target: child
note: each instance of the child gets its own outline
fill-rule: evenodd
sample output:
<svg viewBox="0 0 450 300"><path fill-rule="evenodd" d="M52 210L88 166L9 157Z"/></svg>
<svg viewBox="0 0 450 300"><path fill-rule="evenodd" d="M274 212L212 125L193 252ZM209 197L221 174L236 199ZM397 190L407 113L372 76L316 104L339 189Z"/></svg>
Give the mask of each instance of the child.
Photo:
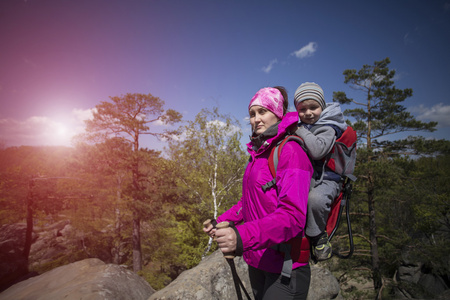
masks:
<svg viewBox="0 0 450 300"><path fill-rule="evenodd" d="M332 251L326 230L326 223L332 202L340 192L341 186L341 176L327 168L322 160L332 149L336 139L340 137L347 127L342 113L338 103L325 103L324 94L322 89L318 84L311 82L305 82L298 87L295 93L294 102L295 107L299 115L300 121L296 134L303 139L308 156L311 158L315 173L312 180L308 200L308 208L307 221L305 231L311 242L314 255L317 261L327 260L331 257Z"/></svg>

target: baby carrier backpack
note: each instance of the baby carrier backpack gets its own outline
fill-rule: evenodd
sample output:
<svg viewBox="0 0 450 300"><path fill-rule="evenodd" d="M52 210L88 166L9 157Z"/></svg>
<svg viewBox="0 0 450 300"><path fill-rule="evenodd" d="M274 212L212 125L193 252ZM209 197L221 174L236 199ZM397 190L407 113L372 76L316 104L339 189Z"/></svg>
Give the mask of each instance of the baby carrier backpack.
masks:
<svg viewBox="0 0 450 300"><path fill-rule="evenodd" d="M327 221L326 229L330 242L338 227L343 210L346 209L347 222L350 244L350 249L348 255L343 255L333 251L333 254L341 258L350 258L354 250L349 213L349 202L352 189L352 182L357 178L353 175L356 159L356 149L357 139L356 132L352 127L348 126L341 136L337 139L331 151L324 159L326 166L343 178L341 192L333 202L331 208ZM310 249L308 237L303 237L300 241L294 241L291 245L286 248L283 244L277 245L274 248L285 253L285 264L283 267L283 274L290 272L289 267L292 267L292 259L298 262L308 262L310 257ZM276 185L276 172L279 158L283 147L288 141L293 140L300 144L304 150L304 141L298 135L289 135L272 148L268 161L270 171L274 179L261 187L264 191ZM289 254L291 247L297 250L299 246L301 250L299 258L291 258Z"/></svg>

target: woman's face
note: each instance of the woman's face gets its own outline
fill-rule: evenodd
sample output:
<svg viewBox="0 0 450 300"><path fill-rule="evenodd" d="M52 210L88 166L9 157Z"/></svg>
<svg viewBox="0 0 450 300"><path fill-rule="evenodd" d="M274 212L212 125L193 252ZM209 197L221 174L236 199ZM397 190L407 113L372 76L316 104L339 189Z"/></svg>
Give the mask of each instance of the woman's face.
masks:
<svg viewBox="0 0 450 300"><path fill-rule="evenodd" d="M275 124L279 121L278 117L273 113L262 106L255 105L250 107L249 113L250 117L250 123L254 134L259 135L264 132L271 126Z"/></svg>

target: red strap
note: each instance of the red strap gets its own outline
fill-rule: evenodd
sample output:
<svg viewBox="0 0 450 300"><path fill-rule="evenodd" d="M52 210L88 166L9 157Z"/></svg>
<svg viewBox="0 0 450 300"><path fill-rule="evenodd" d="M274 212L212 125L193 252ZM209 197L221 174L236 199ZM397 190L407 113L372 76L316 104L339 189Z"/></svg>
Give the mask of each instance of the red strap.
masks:
<svg viewBox="0 0 450 300"><path fill-rule="evenodd" d="M291 255L293 262L308 263L308 262L310 258L310 246L309 239L306 237L301 238L297 237L292 239L287 243L291 244Z"/></svg>
<svg viewBox="0 0 450 300"><path fill-rule="evenodd" d="M300 143L301 138L295 135L289 135L283 139L281 143L272 148L268 161L268 165L273 178L277 177L276 176L276 167L274 161L275 150L276 152L277 150L277 158L278 162L281 155L281 152L283 147L288 140L294 140L299 143Z"/></svg>
<svg viewBox="0 0 450 300"><path fill-rule="evenodd" d="M268 163L269 169L271 173L273 178L277 177L276 176L276 170L274 164L274 153L277 147L273 147L270 154L268 161Z"/></svg>

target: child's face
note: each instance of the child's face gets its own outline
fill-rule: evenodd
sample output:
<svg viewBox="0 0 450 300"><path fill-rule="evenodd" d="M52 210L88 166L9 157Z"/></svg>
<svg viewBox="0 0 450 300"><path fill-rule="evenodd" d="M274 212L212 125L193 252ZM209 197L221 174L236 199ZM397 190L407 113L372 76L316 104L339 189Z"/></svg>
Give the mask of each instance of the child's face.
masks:
<svg viewBox="0 0 450 300"><path fill-rule="evenodd" d="M322 109L318 102L314 100L306 100L304 101L299 103L297 107L297 111L299 115L301 122L308 124L313 124L318 121L322 112Z"/></svg>

